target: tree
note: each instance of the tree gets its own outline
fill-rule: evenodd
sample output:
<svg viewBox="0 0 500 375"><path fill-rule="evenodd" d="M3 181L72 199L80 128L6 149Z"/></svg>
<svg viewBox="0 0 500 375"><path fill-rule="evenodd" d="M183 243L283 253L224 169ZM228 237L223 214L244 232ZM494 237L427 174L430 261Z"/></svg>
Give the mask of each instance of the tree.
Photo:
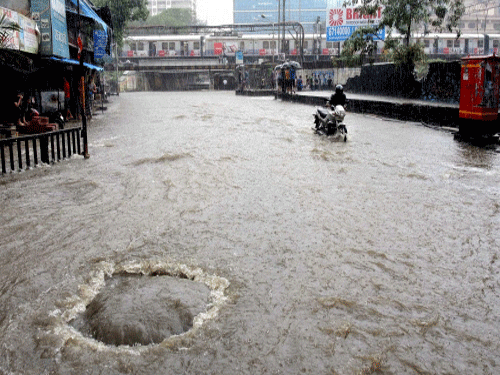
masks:
<svg viewBox="0 0 500 375"><path fill-rule="evenodd" d="M123 43L124 31L128 21L145 20L149 15L146 4L146 0L93 0L95 6L100 7L108 6L111 12L113 25L114 37L120 47Z"/></svg>
<svg viewBox="0 0 500 375"><path fill-rule="evenodd" d="M173 26L171 27L194 25L192 24L198 25L202 23L196 19L193 13L190 9L182 8L169 8L154 16L150 16L144 21L135 21L130 23L129 26L139 27L142 26Z"/></svg>
<svg viewBox="0 0 500 375"><path fill-rule="evenodd" d="M353 6L358 6L358 13L362 15L374 15L379 9L383 9L381 22L377 25L357 29L344 44L343 54L348 57L358 53L368 53L375 48L376 32L384 28L389 32L385 44L385 49L394 51L399 62L406 63L409 67L414 66L415 58L423 58L423 53L415 46L410 46L410 38L413 30L420 29L427 33L430 28L438 32L446 31L451 32L455 31L458 38L460 34L458 23L465 10L463 0L359 0L348 0L346 4ZM404 42L403 46L399 46L399 41L391 37L393 29L401 35Z"/></svg>

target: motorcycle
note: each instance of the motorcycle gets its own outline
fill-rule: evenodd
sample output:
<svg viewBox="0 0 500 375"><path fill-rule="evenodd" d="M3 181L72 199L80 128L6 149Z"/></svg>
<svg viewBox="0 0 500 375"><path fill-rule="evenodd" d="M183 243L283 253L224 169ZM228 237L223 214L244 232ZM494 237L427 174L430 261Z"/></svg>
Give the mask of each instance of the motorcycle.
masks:
<svg viewBox="0 0 500 375"><path fill-rule="evenodd" d="M337 105L332 109L328 107L326 108L318 107L313 115L314 117L315 128L312 128L319 134L323 134L338 139L343 140L345 143L347 140L347 129L343 121L345 117L346 113L344 107L340 105Z"/></svg>

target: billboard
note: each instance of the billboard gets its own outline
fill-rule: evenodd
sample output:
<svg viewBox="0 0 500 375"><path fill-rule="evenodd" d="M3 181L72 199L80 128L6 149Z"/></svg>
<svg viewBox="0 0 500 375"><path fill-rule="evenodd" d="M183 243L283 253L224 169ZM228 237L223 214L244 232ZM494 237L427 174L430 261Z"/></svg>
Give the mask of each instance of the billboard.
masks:
<svg viewBox="0 0 500 375"><path fill-rule="evenodd" d="M0 18L4 15L7 23L10 24L18 24L20 28L20 31L8 31L6 37L3 48L17 50L34 54L38 54L38 44L36 26L36 22L10 9L0 7Z"/></svg>
<svg viewBox="0 0 500 375"><path fill-rule="evenodd" d="M97 59L103 58L106 54L107 38L107 33L103 30L94 30L94 58Z"/></svg>
<svg viewBox="0 0 500 375"><path fill-rule="evenodd" d="M36 22L26 17L19 15L19 23L21 30L19 33L19 50L25 52L33 54L37 54L39 46L38 43L36 27Z"/></svg>
<svg viewBox="0 0 500 375"><path fill-rule="evenodd" d="M19 50L19 31L9 31L6 33L6 37L4 41L4 48L10 49ZM5 16L5 20L6 24L19 24L19 18L18 13L10 9L0 7L0 18Z"/></svg>
<svg viewBox="0 0 500 375"><path fill-rule="evenodd" d="M41 40L40 51L42 55L53 55L65 58L69 58L69 51L67 29L65 4L65 0L31 0L31 8L33 17L36 21L41 31Z"/></svg>
<svg viewBox="0 0 500 375"><path fill-rule="evenodd" d="M350 37L358 27L366 27L378 25L382 19L382 8L379 8L375 15L361 15L358 11L356 6L344 6L344 0L335 0L329 2L326 15L326 35L327 41L344 41ZM380 30L377 35L378 38L385 39L385 30Z"/></svg>

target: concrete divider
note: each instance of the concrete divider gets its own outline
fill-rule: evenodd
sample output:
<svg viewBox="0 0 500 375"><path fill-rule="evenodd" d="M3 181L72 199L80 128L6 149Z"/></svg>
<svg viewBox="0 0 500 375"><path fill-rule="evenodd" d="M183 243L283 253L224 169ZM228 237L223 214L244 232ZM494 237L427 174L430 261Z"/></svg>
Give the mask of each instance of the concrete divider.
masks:
<svg viewBox="0 0 500 375"><path fill-rule="evenodd" d="M415 99L398 98L373 95L351 94L346 92L348 102L346 110L353 113L369 114L406 121L416 122L436 126L454 128L460 131L462 135L474 138L478 136L482 139L500 132L500 114L499 120L490 122L478 121L469 121L459 118L459 105L441 102L434 102ZM309 91L299 92L293 95L285 94L270 90L246 90L237 92L237 95L254 96L266 96L273 95L275 99L314 106L323 106L333 92L325 91Z"/></svg>
<svg viewBox="0 0 500 375"><path fill-rule="evenodd" d="M443 103L426 103L422 101L403 100L395 98L380 98L368 96L356 95L351 95L347 94L348 98L347 112L370 114L406 121L420 122L433 125L459 128L459 112L458 105L454 105ZM303 95L275 94L276 98L293 102L317 106L324 105L329 96L323 95Z"/></svg>

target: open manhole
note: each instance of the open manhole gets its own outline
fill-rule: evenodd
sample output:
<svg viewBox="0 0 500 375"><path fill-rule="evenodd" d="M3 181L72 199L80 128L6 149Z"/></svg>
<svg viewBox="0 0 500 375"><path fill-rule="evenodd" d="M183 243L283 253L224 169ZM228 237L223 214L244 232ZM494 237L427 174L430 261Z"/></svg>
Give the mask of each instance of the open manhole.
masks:
<svg viewBox="0 0 500 375"><path fill-rule="evenodd" d="M107 262L100 262L98 269L86 283L79 288L78 297L68 299L62 302L67 308L53 312L53 316L59 316L65 321L64 326L54 330L67 339L71 336L74 340L112 347L139 347L162 343L173 337L186 334L201 326L205 321L216 316L220 308L226 302L225 289L230 285L227 280L218 276L207 274L203 270L182 265L175 265L158 262L148 262L128 263L124 265L113 265Z"/></svg>
<svg viewBox="0 0 500 375"><path fill-rule="evenodd" d="M85 336L90 337L109 345L141 345L158 344L170 336L183 334L193 327L194 316L206 311L211 291L207 285L184 278L179 278L166 275L142 275L122 273L114 275L106 280L105 285L87 307L84 313L77 317L71 324Z"/></svg>

